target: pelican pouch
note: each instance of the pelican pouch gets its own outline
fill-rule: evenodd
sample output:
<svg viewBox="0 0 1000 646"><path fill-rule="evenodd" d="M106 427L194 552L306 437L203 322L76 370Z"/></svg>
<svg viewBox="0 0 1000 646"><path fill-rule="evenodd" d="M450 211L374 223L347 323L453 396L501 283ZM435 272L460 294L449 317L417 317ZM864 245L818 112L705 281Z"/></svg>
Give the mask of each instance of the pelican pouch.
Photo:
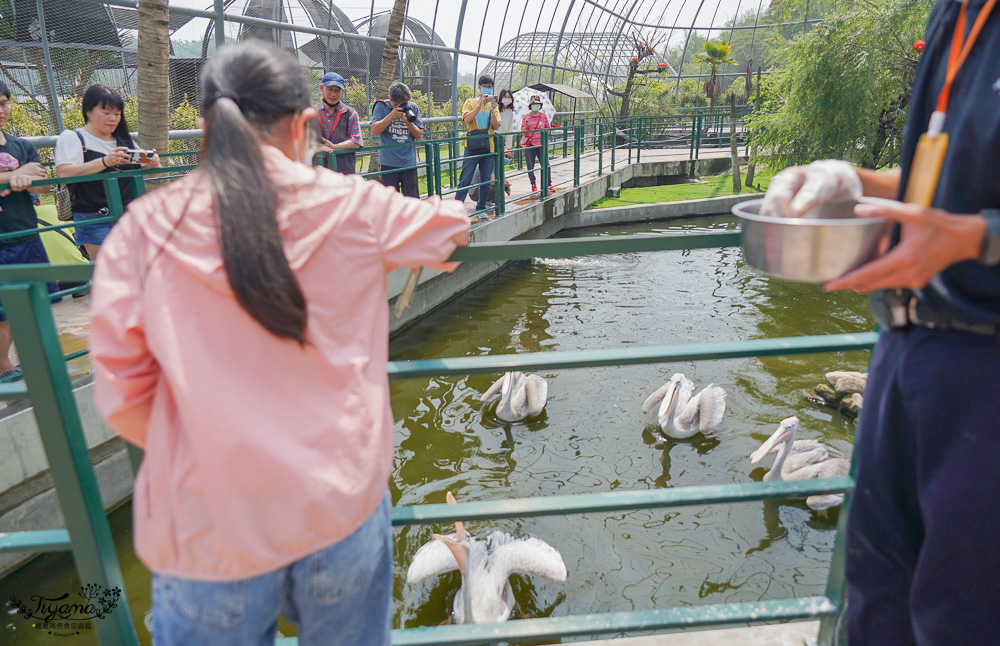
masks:
<svg viewBox="0 0 1000 646"><path fill-rule="evenodd" d="M491 152L489 133L488 129L474 129L469 131L466 137L466 146L470 155L483 155Z"/></svg>

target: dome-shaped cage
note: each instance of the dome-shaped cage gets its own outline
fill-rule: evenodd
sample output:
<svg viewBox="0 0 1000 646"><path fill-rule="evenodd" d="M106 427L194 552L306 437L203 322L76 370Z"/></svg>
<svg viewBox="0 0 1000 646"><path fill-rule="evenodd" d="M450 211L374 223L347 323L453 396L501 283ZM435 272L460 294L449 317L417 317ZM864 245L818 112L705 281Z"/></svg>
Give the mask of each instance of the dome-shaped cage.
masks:
<svg viewBox="0 0 1000 646"><path fill-rule="evenodd" d="M396 78L403 81L413 90L417 90L432 95L437 102L446 101L451 97L453 62L453 56L445 51L425 49L401 47L396 72ZM429 26L418 19L406 16L401 37L402 41L446 47L443 39ZM357 21L356 26L359 33L381 39L385 38L389 28L390 12L385 11ZM384 48L383 44L371 43L369 47L369 67L372 77L376 77L380 72Z"/></svg>
<svg viewBox="0 0 1000 646"><path fill-rule="evenodd" d="M739 95L746 68L774 74L773 46L807 30L845 0L508 0L411 0L406 6L399 62L394 75L422 93L434 95L432 109L467 94L482 72L495 77L497 87L518 88L539 83L568 85L592 98L573 105L576 110L597 111L615 103L623 92L644 88L648 99L632 103L631 113L641 114L663 109L664 101L702 106L708 78L726 92L732 84ZM198 105L198 73L219 42L259 37L295 54L316 80L322 71L333 70L360 82L349 102L370 104L381 69L381 58L394 0L335 5L331 0L224 0L224 17L214 16L214 0L170 0L171 43L170 82L173 108L186 101ZM16 40L0 41L0 78L8 82L18 100L27 100L44 113L52 98L79 95L88 84L101 81L134 98L138 10L91 0L0 0L0 17ZM732 45L727 63L703 64L705 41ZM41 55L47 43L49 57Z"/></svg>

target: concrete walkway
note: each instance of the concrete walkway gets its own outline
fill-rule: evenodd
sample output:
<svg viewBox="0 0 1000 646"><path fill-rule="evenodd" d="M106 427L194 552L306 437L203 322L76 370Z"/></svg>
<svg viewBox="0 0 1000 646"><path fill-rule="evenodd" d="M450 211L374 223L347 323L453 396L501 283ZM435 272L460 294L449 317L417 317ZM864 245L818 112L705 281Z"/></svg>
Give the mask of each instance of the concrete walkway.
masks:
<svg viewBox="0 0 1000 646"><path fill-rule="evenodd" d="M531 195L530 183L525 169L518 170L514 167L509 167L505 172L505 177L511 184L512 189L506 205L508 214L524 209L538 201L538 194ZM572 153L563 159L561 145L553 148L551 160L552 180L553 188L557 192L572 188L575 179ZM606 174L611 171L611 151L604 151L602 167L597 151L587 151L581 159L580 166L581 184L598 177L599 170ZM684 148L641 150L640 163L663 162L686 162L690 160L690 149ZM698 159L728 159L731 155L730 148L704 148L698 151ZM628 165L628 149L622 148L615 152L615 170ZM470 197L466 199L465 205L469 213L475 212L476 201ZM740 158L746 158L747 149L741 146L738 150ZM535 167L536 181L540 182L540 167ZM632 162L637 160L637 150L632 150ZM445 190L451 189L446 185Z"/></svg>
<svg viewBox="0 0 1000 646"><path fill-rule="evenodd" d="M674 633L654 636L582 642L577 642L573 646L804 646L813 646L819 630L819 622L800 622L787 624L736 628L691 632Z"/></svg>

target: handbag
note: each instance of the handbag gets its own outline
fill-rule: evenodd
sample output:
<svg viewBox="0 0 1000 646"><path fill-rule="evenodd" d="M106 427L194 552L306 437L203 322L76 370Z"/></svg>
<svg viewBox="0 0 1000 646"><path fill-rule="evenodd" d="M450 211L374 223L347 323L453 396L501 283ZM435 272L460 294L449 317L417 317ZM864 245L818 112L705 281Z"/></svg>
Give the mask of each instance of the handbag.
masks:
<svg viewBox="0 0 1000 646"><path fill-rule="evenodd" d="M56 207L57 216L60 221L73 221L73 192L67 184L57 184L53 190L53 195ZM87 148L83 136L79 131L75 131L80 141L84 156L87 152Z"/></svg>
<svg viewBox="0 0 1000 646"><path fill-rule="evenodd" d="M473 129L468 132L466 139L466 146L470 155L478 155L487 154L491 152L490 138L486 135L490 134L487 129Z"/></svg>

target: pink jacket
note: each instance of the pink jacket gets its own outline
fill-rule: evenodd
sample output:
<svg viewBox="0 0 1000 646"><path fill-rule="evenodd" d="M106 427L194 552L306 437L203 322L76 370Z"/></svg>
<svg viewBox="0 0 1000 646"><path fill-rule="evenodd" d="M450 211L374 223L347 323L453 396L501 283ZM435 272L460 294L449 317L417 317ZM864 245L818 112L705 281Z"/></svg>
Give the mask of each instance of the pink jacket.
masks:
<svg viewBox="0 0 1000 646"><path fill-rule="evenodd" d="M521 130L525 131L549 129L550 125L548 118L544 113L540 112L536 115L529 112L522 117ZM541 132L535 132L522 135L522 147L533 146L537 146L541 144Z"/></svg>
<svg viewBox="0 0 1000 646"><path fill-rule="evenodd" d="M389 402L387 273L399 266L452 270L456 264L443 262L458 245L467 243L469 226L463 206L452 200L414 201L376 183L293 162L276 149L263 146L268 172L280 190L278 219L287 257L308 301L307 347L272 336L238 306L226 280L219 247L217 217L209 193L196 173L135 201L107 239L95 268L90 346L95 368L95 401L111 427L125 439L147 450L133 492L134 542L137 555L153 572L210 581L243 579L272 571L347 537L371 515L386 490L393 456L393 420Z"/></svg>

